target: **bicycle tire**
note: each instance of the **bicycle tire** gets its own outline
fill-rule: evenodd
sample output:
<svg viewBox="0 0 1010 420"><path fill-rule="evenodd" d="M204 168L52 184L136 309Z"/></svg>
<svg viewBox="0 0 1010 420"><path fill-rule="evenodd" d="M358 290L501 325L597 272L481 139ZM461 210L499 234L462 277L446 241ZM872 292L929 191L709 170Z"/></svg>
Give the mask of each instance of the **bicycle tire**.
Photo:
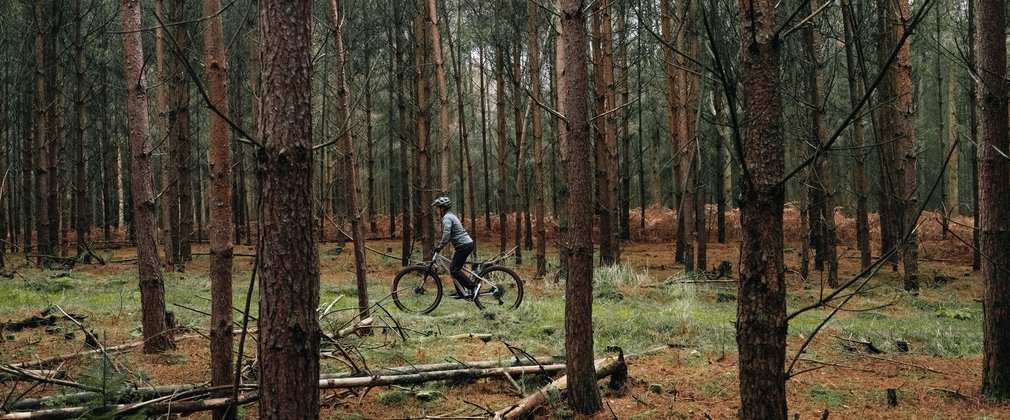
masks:
<svg viewBox="0 0 1010 420"><path fill-rule="evenodd" d="M422 314L427 314L431 312L439 305L443 295L443 288L439 277L426 266L410 266L399 272L394 279L392 285L392 298L394 303L401 311Z"/></svg>
<svg viewBox="0 0 1010 420"><path fill-rule="evenodd" d="M481 309L485 308L484 302L496 302L502 306L508 305L507 309L517 309L520 305L524 296L523 280L510 268L498 266L493 266L484 269L478 275L502 290L498 293L493 293L483 290L473 300L477 307ZM485 298L483 303L481 298Z"/></svg>

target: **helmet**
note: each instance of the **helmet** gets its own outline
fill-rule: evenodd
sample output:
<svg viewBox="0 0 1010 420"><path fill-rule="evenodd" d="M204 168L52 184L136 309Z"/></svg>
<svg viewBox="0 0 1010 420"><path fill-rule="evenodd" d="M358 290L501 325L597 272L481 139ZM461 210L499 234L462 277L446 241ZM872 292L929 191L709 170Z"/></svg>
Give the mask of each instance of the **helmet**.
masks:
<svg viewBox="0 0 1010 420"><path fill-rule="evenodd" d="M451 205L451 201L449 197L444 196L436 198L432 203L432 206L437 207L449 208Z"/></svg>

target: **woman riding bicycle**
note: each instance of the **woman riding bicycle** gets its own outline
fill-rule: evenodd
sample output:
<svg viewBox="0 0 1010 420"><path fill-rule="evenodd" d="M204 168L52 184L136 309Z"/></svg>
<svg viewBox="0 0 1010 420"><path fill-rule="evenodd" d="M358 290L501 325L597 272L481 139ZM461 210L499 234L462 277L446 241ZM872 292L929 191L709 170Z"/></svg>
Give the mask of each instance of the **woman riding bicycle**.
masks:
<svg viewBox="0 0 1010 420"><path fill-rule="evenodd" d="M441 241L433 248L436 255L448 243L452 243L454 251L450 266L450 273L454 280L457 289L455 294L449 296L458 299L472 299L474 285L465 274L462 269L467 259L472 253L475 247L475 242L468 234L455 214L450 211L451 201L448 197L443 196L434 200L432 206L437 208L441 216L442 232Z"/></svg>

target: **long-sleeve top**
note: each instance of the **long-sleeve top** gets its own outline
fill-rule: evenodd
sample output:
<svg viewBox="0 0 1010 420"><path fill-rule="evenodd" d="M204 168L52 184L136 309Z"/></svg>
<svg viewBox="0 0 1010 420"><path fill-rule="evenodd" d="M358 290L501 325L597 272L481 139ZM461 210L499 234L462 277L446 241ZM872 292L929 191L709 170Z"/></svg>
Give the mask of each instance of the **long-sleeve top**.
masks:
<svg viewBox="0 0 1010 420"><path fill-rule="evenodd" d="M453 247L457 247L474 242L471 238L456 215L450 211L446 211L445 215L442 218L442 237L438 247L444 247L447 243L451 242Z"/></svg>

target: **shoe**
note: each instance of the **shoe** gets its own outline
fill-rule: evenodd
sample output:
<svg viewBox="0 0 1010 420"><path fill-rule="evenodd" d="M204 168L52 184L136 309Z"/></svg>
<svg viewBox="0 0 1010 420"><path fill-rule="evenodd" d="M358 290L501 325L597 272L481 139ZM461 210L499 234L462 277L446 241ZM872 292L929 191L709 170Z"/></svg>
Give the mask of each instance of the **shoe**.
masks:
<svg viewBox="0 0 1010 420"><path fill-rule="evenodd" d="M470 300L472 297L472 295L468 293L461 293L459 291L455 291L447 296L453 299L457 299Z"/></svg>

